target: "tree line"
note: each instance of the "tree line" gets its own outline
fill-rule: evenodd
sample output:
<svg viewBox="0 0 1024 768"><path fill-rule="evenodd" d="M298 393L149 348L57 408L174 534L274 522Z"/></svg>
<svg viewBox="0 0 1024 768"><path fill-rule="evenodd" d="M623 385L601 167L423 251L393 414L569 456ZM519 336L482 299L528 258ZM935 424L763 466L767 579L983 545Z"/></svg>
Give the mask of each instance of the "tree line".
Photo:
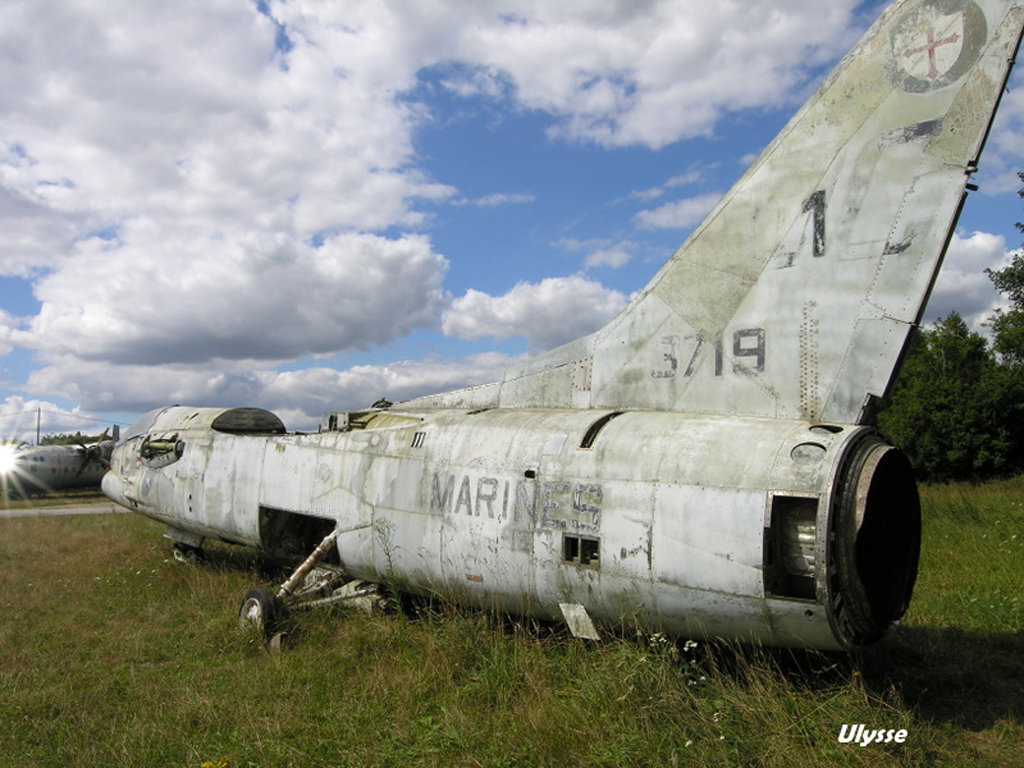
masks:
<svg viewBox="0 0 1024 768"><path fill-rule="evenodd" d="M66 445L87 445L99 442L103 440L109 439L106 432L96 435L83 435L79 432L72 435L64 433L42 435L39 441L39 446Z"/></svg>
<svg viewBox="0 0 1024 768"><path fill-rule="evenodd" d="M914 332L902 370L884 409L877 415L877 426L911 459L920 480L937 482L957 480L981 480L1024 473L1024 256L1018 252L1006 268L986 271L996 289L1008 300L1009 307L997 310L986 324L991 331L991 339L971 330L959 313L953 312L929 328L918 327ZM1024 224L1018 222L1015 226L1024 233ZM1024 182L1024 173L1017 174Z"/></svg>

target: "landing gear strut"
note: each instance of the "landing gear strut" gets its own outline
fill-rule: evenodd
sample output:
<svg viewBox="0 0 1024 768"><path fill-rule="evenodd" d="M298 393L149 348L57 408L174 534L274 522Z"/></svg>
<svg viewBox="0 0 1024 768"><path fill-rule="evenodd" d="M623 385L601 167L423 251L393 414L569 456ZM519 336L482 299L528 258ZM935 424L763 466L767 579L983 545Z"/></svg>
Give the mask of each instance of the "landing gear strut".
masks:
<svg viewBox="0 0 1024 768"><path fill-rule="evenodd" d="M243 629L257 630L271 645L279 645L286 629L290 613L331 605L346 603L359 607L368 612L374 608L383 606L384 601L376 584L351 579L341 567L320 565L322 559L336 542L337 532L331 532L275 592L265 588L252 589L244 596L239 609L239 626Z"/></svg>

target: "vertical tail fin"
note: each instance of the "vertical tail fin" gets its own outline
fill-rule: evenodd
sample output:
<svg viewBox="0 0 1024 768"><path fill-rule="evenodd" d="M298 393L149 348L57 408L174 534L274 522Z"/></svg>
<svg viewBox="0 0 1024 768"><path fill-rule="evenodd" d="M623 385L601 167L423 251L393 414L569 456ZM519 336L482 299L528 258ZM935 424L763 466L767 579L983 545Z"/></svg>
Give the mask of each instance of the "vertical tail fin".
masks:
<svg viewBox="0 0 1024 768"><path fill-rule="evenodd" d="M1024 0L903 0L893 3L648 286L615 320L599 331L513 369L496 385L415 401L419 405L483 405L675 410L851 422L861 421L870 398L884 395L893 378L912 327L919 320L961 208L966 184L977 163L1022 34Z"/></svg>

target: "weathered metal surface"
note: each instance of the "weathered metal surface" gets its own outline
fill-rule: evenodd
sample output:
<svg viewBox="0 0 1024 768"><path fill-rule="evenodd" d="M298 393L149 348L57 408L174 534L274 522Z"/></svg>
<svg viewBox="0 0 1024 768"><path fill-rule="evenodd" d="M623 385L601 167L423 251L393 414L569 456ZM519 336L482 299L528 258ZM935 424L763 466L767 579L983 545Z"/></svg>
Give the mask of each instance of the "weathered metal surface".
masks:
<svg viewBox="0 0 1024 768"><path fill-rule="evenodd" d="M236 436L188 426L209 421L182 407L174 430L185 447L177 463L150 470L137 452L142 436L120 447L105 490L122 503L185 530L255 544L273 552L280 542L259 529L260 510L272 506L304 519L321 519L335 532L340 563L351 576L381 583L396 574L411 591L446 594L476 604L558 620L564 603L579 603L599 622L627 621L684 635L713 634L776 643L839 647L886 628L870 624L834 638L845 607L828 575L839 566L827 533L838 526L841 487L856 486L864 469L848 464L863 442L881 443L868 428L780 420L667 413L625 412L609 420L601 412L549 409L498 409L477 413L442 411L405 414L413 426L302 435ZM917 507L895 508L880 498L850 506L861 518L885 515L906 540L890 567L900 580L912 582ZM792 558L803 559L807 589L765 581L780 567L793 575ZM888 473L879 481L877 460L864 479L865 484L893 483L909 496L913 480ZM784 500L796 499L810 515L774 519ZM186 504L164 489L170 472L190 494ZM789 555L785 564L771 562L775 551ZM605 421L595 438L591 427ZM906 584L896 590L905 602Z"/></svg>
<svg viewBox="0 0 1024 768"><path fill-rule="evenodd" d="M601 639L598 631L584 606L574 603L560 603L560 607L564 620L574 637L596 641Z"/></svg>
<svg viewBox="0 0 1024 768"><path fill-rule="evenodd" d="M700 635L824 649L848 648L876 640L905 614L917 573L921 510L907 460L863 422L872 400L886 391L937 270L1022 32L1022 0L907 0L894 4L633 303L605 329L511 370L501 382L385 408L328 414L317 435L284 434L275 416L253 409L170 408L145 416L118 447L103 489L116 501L182 531L260 547L299 563L330 533L339 564L350 577L546 619L572 621L579 632L590 633L582 618L686 636Z"/></svg>

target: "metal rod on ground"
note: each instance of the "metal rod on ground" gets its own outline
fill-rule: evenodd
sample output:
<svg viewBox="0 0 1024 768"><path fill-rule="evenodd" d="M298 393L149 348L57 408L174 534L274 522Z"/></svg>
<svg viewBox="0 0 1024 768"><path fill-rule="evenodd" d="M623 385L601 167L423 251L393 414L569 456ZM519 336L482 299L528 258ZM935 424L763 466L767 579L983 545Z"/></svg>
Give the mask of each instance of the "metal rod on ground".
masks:
<svg viewBox="0 0 1024 768"><path fill-rule="evenodd" d="M344 603L366 597L374 597L379 595L379 591L377 585L373 585L347 594L332 596L300 603L289 608L294 611L304 611L322 607Z"/></svg>

